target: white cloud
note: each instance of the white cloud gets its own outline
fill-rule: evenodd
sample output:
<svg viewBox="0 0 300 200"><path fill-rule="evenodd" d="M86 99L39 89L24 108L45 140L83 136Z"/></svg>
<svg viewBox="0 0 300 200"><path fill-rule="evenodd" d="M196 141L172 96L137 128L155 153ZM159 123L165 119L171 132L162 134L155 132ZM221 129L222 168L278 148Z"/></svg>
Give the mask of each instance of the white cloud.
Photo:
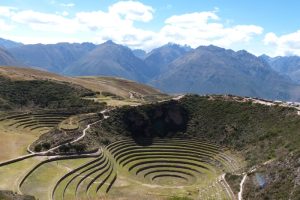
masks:
<svg viewBox="0 0 300 200"><path fill-rule="evenodd" d="M15 9L16 11L16 8L12 7L0 6L0 31L9 31L13 29L14 27L14 26L10 24L9 20L6 18L9 18L13 13Z"/></svg>
<svg viewBox="0 0 300 200"><path fill-rule="evenodd" d="M150 6L148 6L136 1L122 1L118 2L109 7L109 14L114 15L116 15L122 19L133 21L137 21L148 22L153 19L153 15L154 9Z"/></svg>
<svg viewBox="0 0 300 200"><path fill-rule="evenodd" d="M190 28L191 27L199 26L207 24L210 19L218 20L220 18L213 12L194 12L196 13L192 13L180 15L171 16L171 17L165 20L165 23L168 24L174 25L174 24L178 26L186 27Z"/></svg>
<svg viewBox="0 0 300 200"><path fill-rule="evenodd" d="M258 26L252 25L240 25L228 27L224 27L215 11L212 12L199 12L181 15L172 16L165 21L165 26L161 29L160 33L161 37L165 40L169 42L175 42L181 44L187 44L196 47L200 45L206 45L211 44L218 45L224 47L230 47L232 44L240 42L246 42L250 40L254 36L263 33L263 28Z"/></svg>
<svg viewBox="0 0 300 200"><path fill-rule="evenodd" d="M118 31L118 34L121 34L128 29L132 29L134 21L149 22L153 18L153 14L154 10L152 7L148 6L136 1L121 1L114 4L109 7L108 12L100 11L80 12L76 14L76 21L80 24L87 27L92 31L106 31L108 28L112 31Z"/></svg>
<svg viewBox="0 0 300 200"><path fill-rule="evenodd" d="M4 6L0 6L0 16L9 17L12 15L14 10L16 10L16 8L12 7Z"/></svg>
<svg viewBox="0 0 300 200"><path fill-rule="evenodd" d="M106 28L114 28L122 30L122 28L124 28L132 26L132 21L127 20L123 20L117 15L112 15L108 13L101 11L97 11L93 12L81 12L76 14L76 20L81 24L93 31L102 30Z"/></svg>
<svg viewBox="0 0 300 200"><path fill-rule="evenodd" d="M24 11L16 12L16 13L12 15L12 21L22 24L29 25L33 30L44 31L58 32L67 33L72 33L76 32L79 28L79 27L76 21L67 18L56 14L51 14L38 12L30 10L26 10Z"/></svg>
<svg viewBox="0 0 300 200"><path fill-rule="evenodd" d="M151 31L140 29L134 26L135 21L149 22L153 17L154 8L135 1L122 1L117 3L116 3L109 7L108 12L101 11L87 12L80 12L76 14L76 18L79 23L91 31L95 32L95 37L94 41L99 42L99 43L104 41L110 39L118 43L126 45L137 48L146 48L151 45L147 45L155 33Z"/></svg>
<svg viewBox="0 0 300 200"><path fill-rule="evenodd" d="M151 31L148 31L132 27L128 27L127 29L122 30L122 33L119 33L118 30L112 29L105 29L97 34L98 38L99 38L103 39L98 42L102 42L110 39L117 43L122 44L124 44L133 48L139 48L148 49L153 48L153 40L155 33Z"/></svg>
<svg viewBox="0 0 300 200"><path fill-rule="evenodd" d="M277 36L276 34L271 32L266 34L264 40L264 44L267 45L272 46L273 48L272 56L276 56L295 55L299 55L300 57L300 30L297 31L293 33L287 34L281 36Z"/></svg>
<svg viewBox="0 0 300 200"><path fill-rule="evenodd" d="M62 16L68 16L70 14L66 11L63 11L62 14Z"/></svg>
<svg viewBox="0 0 300 200"><path fill-rule="evenodd" d="M76 5L73 3L69 3L65 4L63 3L61 4L60 5L60 6L65 7L74 7Z"/></svg>
<svg viewBox="0 0 300 200"><path fill-rule="evenodd" d="M4 20L0 19L0 30L3 31L9 31L13 29L14 27L14 26L7 24Z"/></svg>
<svg viewBox="0 0 300 200"><path fill-rule="evenodd" d="M207 45L212 44L224 47L229 47L234 44L248 42L255 36L263 33L263 28L253 25L225 25L218 15L218 10L216 7L214 11L189 13L180 15L175 15L167 18L161 28L157 31L143 29L138 27L135 22L149 23L154 17L155 10L150 6L137 1L120 1L110 6L107 11L99 10L82 12L78 12L71 16L67 11L61 12L55 14L49 13L44 13L31 10L20 10L8 7L0 7L0 27L10 28L7 23L17 26L21 25L31 27L27 32L31 29L35 31L40 31L41 37L36 37L30 40L28 35L22 38L27 41L45 42L42 31L49 37L49 35L56 35L46 40L51 42L56 41L53 37L59 36L59 42L63 38L72 38L72 42L76 38L80 38L80 42L85 35L85 41L100 43L106 40L110 39L118 43L126 45L135 48L141 48L148 50L164 44L170 42L196 47L200 45ZM63 6L72 7L71 2L70 5L66 4ZM2 16L5 20L1 21Z"/></svg>
<svg viewBox="0 0 300 200"><path fill-rule="evenodd" d="M154 33L146 30L140 29L134 26L134 21L149 22L153 17L154 9L151 7L136 1L119 1L109 7L107 13L101 10L95 11L75 13L75 17L70 17L69 12L55 13L57 14L39 12L31 10L12 10L9 8L0 7L2 12L0 16L3 15L14 24L26 26L33 30L44 32L47 37L52 33L55 35L59 34L59 38L67 38L71 34L76 37L81 38L83 37L80 35L95 35L92 37L86 38L86 41L97 42L102 42L107 39L111 39L119 43L134 46L142 47L141 43L149 40ZM34 38L31 40L27 37L23 37L29 44L42 38L42 40L38 42L54 41L52 37L48 39L41 37ZM4 22L1 21L1 27L4 27ZM44 35L41 32L40 35Z"/></svg>

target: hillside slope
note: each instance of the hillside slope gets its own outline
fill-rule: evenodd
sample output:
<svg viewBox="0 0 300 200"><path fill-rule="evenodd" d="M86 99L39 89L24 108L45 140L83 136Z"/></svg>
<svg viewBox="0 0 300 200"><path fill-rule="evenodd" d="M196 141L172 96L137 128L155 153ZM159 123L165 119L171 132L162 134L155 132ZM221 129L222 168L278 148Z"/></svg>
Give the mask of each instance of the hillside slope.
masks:
<svg viewBox="0 0 300 200"><path fill-rule="evenodd" d="M67 108L69 109L83 108L87 109L89 105L93 106L94 102L88 100L82 99L82 97L95 95L96 93L83 87L73 84L62 82L58 82L46 80L12 80L2 76L0 76L0 111L7 110L26 109L36 109L40 108L57 109L63 109Z"/></svg>
<svg viewBox="0 0 300 200"><path fill-rule="evenodd" d="M21 46L24 44L17 42L1 38L0 39L0 47L5 48L11 48Z"/></svg>
<svg viewBox="0 0 300 200"><path fill-rule="evenodd" d="M265 61L245 51L240 51L236 52L213 46L201 46L174 61L168 66L169 70L161 75L151 82L151 84L164 91L174 93L186 93L211 94L232 94L246 96L261 97L271 99L296 100L300 100L299 86L295 84L291 81L275 72Z"/></svg>
<svg viewBox="0 0 300 200"><path fill-rule="evenodd" d="M14 57L8 52L5 50L1 48L0 49L0 67L1 65L4 66L14 66L18 64L18 63Z"/></svg>
<svg viewBox="0 0 300 200"><path fill-rule="evenodd" d="M82 86L95 92L102 92L104 91L126 98L130 97L130 93L134 93L145 96L152 95L162 94L160 91L152 87L134 82L129 80L119 78L109 77L95 77L97 76L89 77L67 77L48 72L34 69L27 68L11 67L0 67L0 75L14 80L51 80L59 82L66 82Z"/></svg>

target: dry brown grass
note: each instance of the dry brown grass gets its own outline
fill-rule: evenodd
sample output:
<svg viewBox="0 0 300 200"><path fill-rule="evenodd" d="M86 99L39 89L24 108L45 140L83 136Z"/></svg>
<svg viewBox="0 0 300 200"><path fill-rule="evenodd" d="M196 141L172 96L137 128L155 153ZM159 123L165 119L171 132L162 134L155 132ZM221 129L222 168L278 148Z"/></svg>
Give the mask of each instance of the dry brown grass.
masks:
<svg viewBox="0 0 300 200"><path fill-rule="evenodd" d="M1 122L0 125L0 162L15 158L16 157L27 154L26 150L28 145L35 141L39 136L42 132L34 131L25 131L22 129L18 129L14 127L11 127L7 126L5 122Z"/></svg>
<svg viewBox="0 0 300 200"><path fill-rule="evenodd" d="M27 146L37 139L37 137L33 136L34 135L15 133L14 134L8 133L1 133L0 136L1 137L0 144L0 162L15 158L21 155L25 155Z"/></svg>
<svg viewBox="0 0 300 200"><path fill-rule="evenodd" d="M73 84L80 85L88 89L98 92L106 91L115 94L124 98L129 98L130 96L129 92L133 92L142 95L146 95L161 94L161 92L149 86L137 83L136 82L124 79L111 77L67 77L44 71L33 69L28 68L10 67L0 67L0 75L7 77L14 80L49 80L61 82L67 82Z"/></svg>

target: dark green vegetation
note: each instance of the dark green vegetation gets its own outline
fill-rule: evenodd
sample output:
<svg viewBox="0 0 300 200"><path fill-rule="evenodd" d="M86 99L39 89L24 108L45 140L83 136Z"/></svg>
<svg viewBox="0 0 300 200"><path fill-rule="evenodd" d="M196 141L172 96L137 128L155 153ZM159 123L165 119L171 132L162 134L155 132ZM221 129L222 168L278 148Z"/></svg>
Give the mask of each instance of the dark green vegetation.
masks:
<svg viewBox="0 0 300 200"><path fill-rule="evenodd" d="M20 195L16 193L14 193L10 191L0 191L0 199L3 200L34 200L36 199L32 196L26 195Z"/></svg>
<svg viewBox="0 0 300 200"><path fill-rule="evenodd" d="M103 128L105 128L109 131L111 131L114 133L121 133L134 138L144 137L149 138L153 138L158 136L162 137L174 135L176 133L179 137L178 132L185 132L187 127L188 118L188 114L186 109L178 104L176 101L165 103L161 103L158 107L154 104L152 104L140 107L125 107L115 111L112 111L111 117L103 124Z"/></svg>
<svg viewBox="0 0 300 200"><path fill-rule="evenodd" d="M82 97L95 95L95 93L82 87L73 85L60 83L52 81L37 80L23 81L13 81L4 77L0 77L0 110L5 110L38 108L59 109L64 109L69 108L74 109L79 108L83 108L100 105L90 101L82 99Z"/></svg>

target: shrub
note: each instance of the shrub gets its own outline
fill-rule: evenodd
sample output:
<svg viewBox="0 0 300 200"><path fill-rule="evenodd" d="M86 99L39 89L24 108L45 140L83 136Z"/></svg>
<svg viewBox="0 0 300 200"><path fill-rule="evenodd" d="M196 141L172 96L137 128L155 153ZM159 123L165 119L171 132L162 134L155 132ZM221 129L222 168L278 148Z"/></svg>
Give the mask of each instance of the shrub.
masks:
<svg viewBox="0 0 300 200"><path fill-rule="evenodd" d="M34 148L35 153L36 152L40 152L42 149L42 145L41 144L37 144Z"/></svg>
<svg viewBox="0 0 300 200"><path fill-rule="evenodd" d="M46 142L45 143L41 143L43 144L41 145L43 149L47 150L50 149L50 145L51 147L50 143Z"/></svg>
<svg viewBox="0 0 300 200"><path fill-rule="evenodd" d="M76 152L78 153L83 152L86 148L85 144L77 144L73 146Z"/></svg>

